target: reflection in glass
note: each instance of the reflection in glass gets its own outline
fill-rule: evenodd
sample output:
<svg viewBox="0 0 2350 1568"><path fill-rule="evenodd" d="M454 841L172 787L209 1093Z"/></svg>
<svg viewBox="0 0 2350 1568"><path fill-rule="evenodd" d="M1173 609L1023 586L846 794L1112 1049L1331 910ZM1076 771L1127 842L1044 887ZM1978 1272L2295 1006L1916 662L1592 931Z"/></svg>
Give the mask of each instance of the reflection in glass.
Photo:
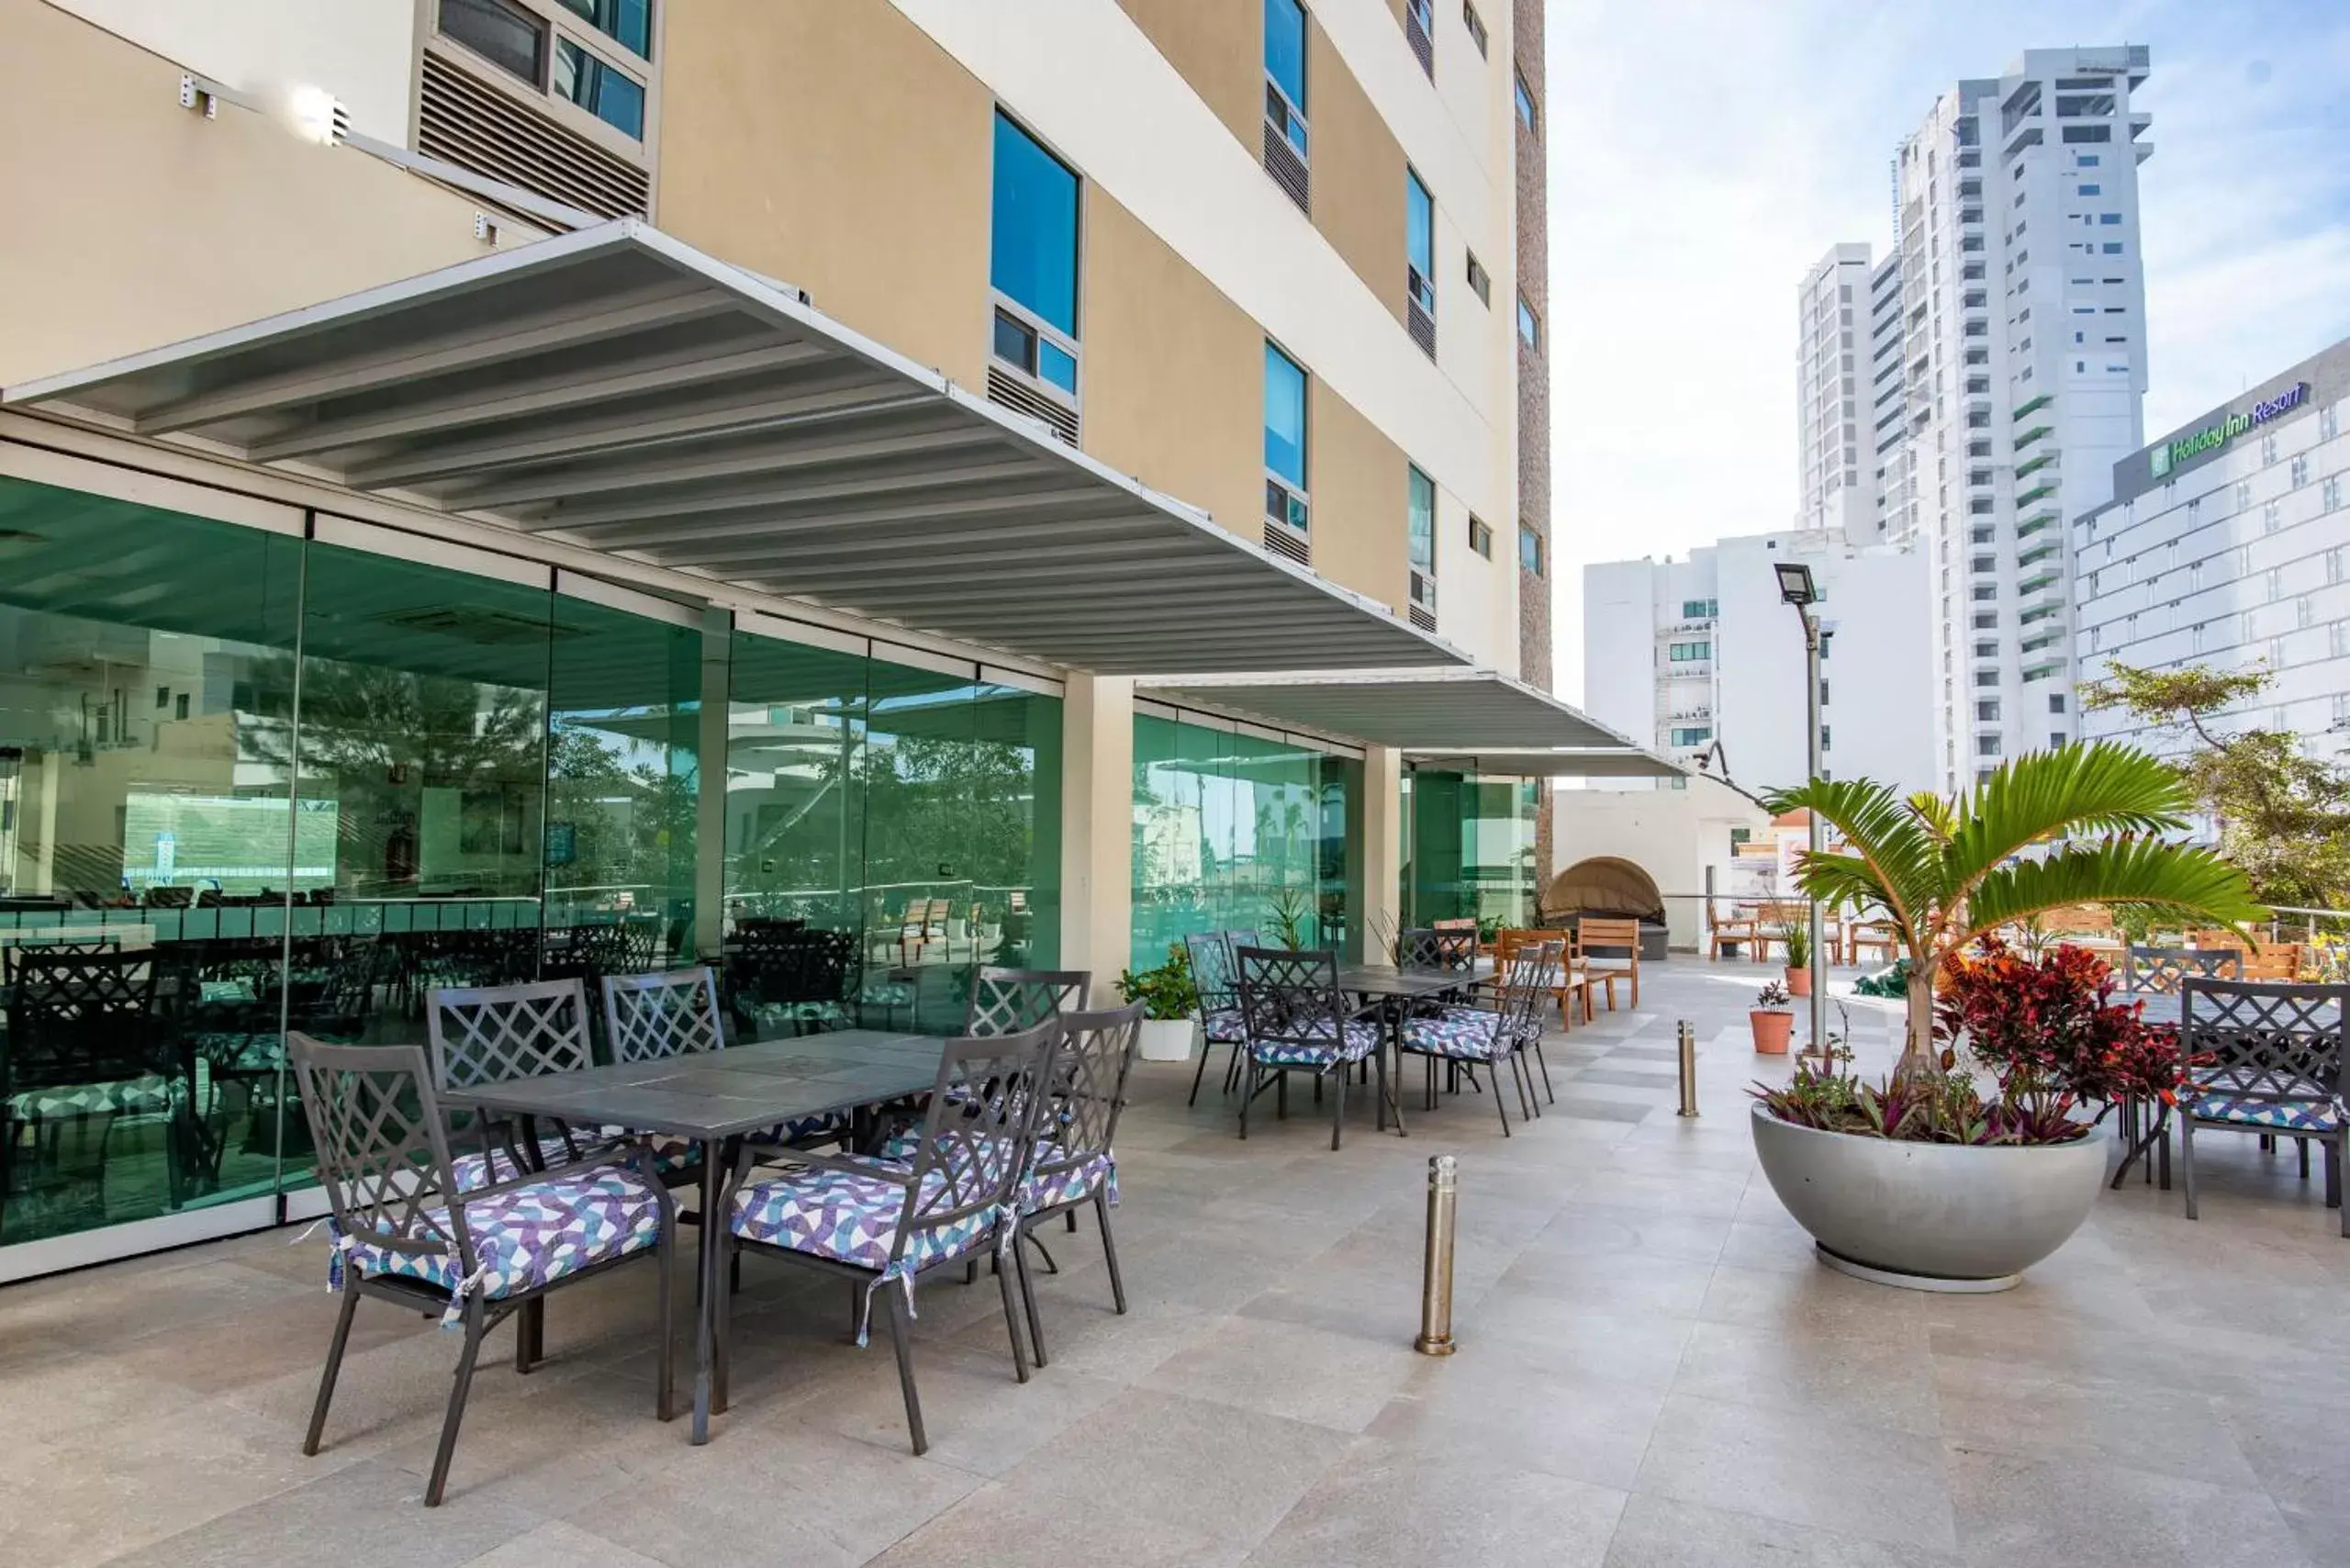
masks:
<svg viewBox="0 0 2350 1568"><path fill-rule="evenodd" d="M1536 900L1535 847L1537 786L1532 780L1418 768L1407 772L1404 803L1406 850L1401 913L1404 924L1425 924L1438 919L1475 918L1486 925L1525 926L1532 924Z"/></svg>
<svg viewBox="0 0 2350 1568"><path fill-rule="evenodd" d="M293 706L289 666L300 543L51 487L0 477L0 1245L267 1192L277 1175L279 1005L274 984L293 845L307 858L324 847L316 824L290 822L283 745Z"/></svg>
<svg viewBox="0 0 2350 1568"><path fill-rule="evenodd" d="M1136 716L1131 958L1137 968L1163 962L1169 946L1193 933L1222 929L1257 930L1270 943L1292 935L1305 946L1345 945L1349 921L1348 830L1360 787L1360 764L1302 745L1144 714Z"/></svg>

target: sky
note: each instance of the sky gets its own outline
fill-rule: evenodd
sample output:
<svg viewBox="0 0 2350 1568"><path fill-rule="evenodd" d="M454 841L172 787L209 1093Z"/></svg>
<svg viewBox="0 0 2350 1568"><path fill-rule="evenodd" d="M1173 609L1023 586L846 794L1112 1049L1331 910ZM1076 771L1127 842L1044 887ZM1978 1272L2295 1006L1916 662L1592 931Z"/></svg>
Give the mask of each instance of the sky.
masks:
<svg viewBox="0 0 2350 1568"><path fill-rule="evenodd" d="M2139 169L2149 325L2149 439L2350 333L2350 0L2150 0L2133 5L2071 0L1620 0L1550 6L1547 63L1556 688L1572 701L1582 694L1582 565L1685 552L1716 538L1790 527L1797 506L1795 395L1796 288L1832 243L1865 240L1882 260L1894 230L1890 162L1897 145L1960 77L1997 77L2023 49L2143 42L2152 49L2152 74L2132 106L2152 115L2153 158Z"/></svg>

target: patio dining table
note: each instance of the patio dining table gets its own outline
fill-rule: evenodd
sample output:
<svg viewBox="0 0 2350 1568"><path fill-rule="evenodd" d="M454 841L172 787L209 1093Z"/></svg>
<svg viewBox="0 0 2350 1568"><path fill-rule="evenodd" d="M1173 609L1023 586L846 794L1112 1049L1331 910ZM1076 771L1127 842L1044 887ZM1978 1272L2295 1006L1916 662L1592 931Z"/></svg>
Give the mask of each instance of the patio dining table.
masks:
<svg viewBox="0 0 2350 1568"><path fill-rule="evenodd" d="M1466 970L1365 964L1340 965L1337 981L1342 991L1379 1003L1382 1021L1382 1051L1393 1051L1395 1071L1386 1074L1386 1091L1379 1102L1378 1131L1385 1131L1387 1115L1392 1110L1398 1136L1407 1136L1400 1105L1401 1035L1403 1020L1411 1003L1462 991L1478 984L1488 971L1482 962L1477 969Z"/></svg>
<svg viewBox="0 0 2350 1568"><path fill-rule="evenodd" d="M700 1145L696 1377L691 1441L707 1442L711 1411L716 1309L724 1283L718 1266L725 1217L719 1213L722 1172L745 1137L795 1120L844 1112L855 1113L932 1089L946 1043L944 1037L856 1029L733 1046L725 1049L518 1079L443 1092L448 1103L531 1120L543 1117L581 1126L615 1126L688 1139ZM540 1326L532 1302L517 1330L536 1338ZM536 1129L526 1125L520 1147L536 1148Z"/></svg>

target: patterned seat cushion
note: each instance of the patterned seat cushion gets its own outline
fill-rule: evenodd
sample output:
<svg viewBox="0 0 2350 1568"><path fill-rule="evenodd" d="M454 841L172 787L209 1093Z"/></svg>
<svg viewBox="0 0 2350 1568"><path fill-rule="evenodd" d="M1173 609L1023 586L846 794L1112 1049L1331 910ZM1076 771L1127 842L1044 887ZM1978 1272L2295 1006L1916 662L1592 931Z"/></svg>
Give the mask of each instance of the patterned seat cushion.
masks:
<svg viewBox="0 0 2350 1568"><path fill-rule="evenodd" d="M1364 1060L1377 1050L1381 1036L1377 1024L1367 1020L1348 1020L1344 1025L1342 1040L1335 1038L1326 1020L1316 1024L1308 1036L1256 1042L1250 1048L1256 1060L1265 1065L1325 1067Z"/></svg>
<svg viewBox="0 0 2350 1568"><path fill-rule="evenodd" d="M1110 1204L1117 1204L1116 1165L1113 1154L1100 1151L1070 1163L1069 1154L1055 1144L1040 1148L1035 1167L1024 1178L1019 1207L1024 1216L1057 1205L1086 1200L1098 1190L1105 1192Z"/></svg>
<svg viewBox="0 0 2350 1568"><path fill-rule="evenodd" d="M458 1260L449 1252L417 1254L392 1250L361 1234L340 1240L344 1264L368 1275L388 1275L422 1281L453 1293L452 1310L471 1291L492 1300L542 1287L588 1267L655 1248L661 1234L662 1197L651 1182L627 1168L608 1166L555 1176L464 1205L464 1219L480 1271L477 1280L465 1281ZM446 1226L446 1209L431 1210L435 1223Z"/></svg>
<svg viewBox="0 0 2350 1568"><path fill-rule="evenodd" d="M66 1087L24 1091L10 1097L6 1103L9 1119L26 1123L83 1119L104 1115L151 1115L170 1114L176 1099L174 1081L154 1073L134 1079Z"/></svg>
<svg viewBox="0 0 2350 1568"><path fill-rule="evenodd" d="M801 1168L745 1182L733 1195L727 1216L730 1230L741 1238L880 1272L889 1269L908 1191L900 1182L832 1169ZM995 1213L982 1211L948 1225L918 1229L907 1241L903 1267L909 1272L974 1249L987 1239L998 1221ZM934 1199L944 1181L935 1171L924 1179L924 1201Z"/></svg>
<svg viewBox="0 0 2350 1568"><path fill-rule="evenodd" d="M2282 1101L2238 1098L2222 1092L2207 1092L2191 1103L2192 1114L2199 1120L2260 1127L2271 1127L2325 1133L2339 1131L2341 1125L2339 1106L2311 1100Z"/></svg>
<svg viewBox="0 0 2350 1568"><path fill-rule="evenodd" d="M1211 1044L1227 1044L1245 1043L1247 1036L1245 1017L1237 1008L1222 1007L1206 1010L1202 1019L1205 1039Z"/></svg>
<svg viewBox="0 0 2350 1568"><path fill-rule="evenodd" d="M1465 1008L1449 1008L1436 1016L1407 1018L1403 1026L1401 1040L1403 1050L1456 1060L1488 1061L1507 1051L1511 1044L1501 1027L1504 1021L1499 1014Z"/></svg>
<svg viewBox="0 0 2350 1568"><path fill-rule="evenodd" d="M521 1174L507 1148L499 1143L487 1156L478 1150L452 1157L452 1170L460 1191L470 1191L514 1179ZM542 1136L537 1148L541 1168L558 1165L573 1157L561 1135Z"/></svg>

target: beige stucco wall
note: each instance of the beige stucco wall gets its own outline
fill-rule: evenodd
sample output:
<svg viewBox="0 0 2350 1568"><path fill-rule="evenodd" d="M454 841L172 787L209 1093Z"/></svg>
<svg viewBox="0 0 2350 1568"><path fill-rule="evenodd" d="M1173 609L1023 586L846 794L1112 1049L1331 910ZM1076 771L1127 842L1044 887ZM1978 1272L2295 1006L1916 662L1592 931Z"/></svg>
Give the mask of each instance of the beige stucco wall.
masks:
<svg viewBox="0 0 2350 1568"><path fill-rule="evenodd" d="M1323 576L1379 600L1403 614L1408 599L1408 568L1405 553L1406 466L1404 454L1360 412L1317 378L1310 388L1308 468L1315 566Z"/></svg>
<svg viewBox="0 0 2350 1568"><path fill-rule="evenodd" d="M1083 272L1083 447L1107 464L1179 498L1207 509L1219 524L1246 538L1259 539L1262 528L1263 334L1256 324L1100 187L1088 188Z"/></svg>
<svg viewBox="0 0 2350 1568"><path fill-rule="evenodd" d="M967 385L983 385L988 340L991 95L985 87L895 9L876 0L778 5L767 0L692 0L667 8L660 207L661 227L688 243L810 291L817 308Z"/></svg>
<svg viewBox="0 0 2350 1568"><path fill-rule="evenodd" d="M1252 154L1259 151L1263 113L1262 0L1118 0L1122 7L1150 41Z"/></svg>
<svg viewBox="0 0 2350 1568"><path fill-rule="evenodd" d="M0 210L12 215L0 240L0 385L10 385L201 334L479 256L487 249L473 233L476 204L355 150L306 142L272 118L225 104L212 120L178 106L179 66L39 0L0 0Z"/></svg>
<svg viewBox="0 0 2350 1568"><path fill-rule="evenodd" d="M1317 21L1309 17L1307 76L1312 133L1312 218L1326 240L1400 323L1404 319L1406 294L1405 229L1405 158L1399 140Z"/></svg>

